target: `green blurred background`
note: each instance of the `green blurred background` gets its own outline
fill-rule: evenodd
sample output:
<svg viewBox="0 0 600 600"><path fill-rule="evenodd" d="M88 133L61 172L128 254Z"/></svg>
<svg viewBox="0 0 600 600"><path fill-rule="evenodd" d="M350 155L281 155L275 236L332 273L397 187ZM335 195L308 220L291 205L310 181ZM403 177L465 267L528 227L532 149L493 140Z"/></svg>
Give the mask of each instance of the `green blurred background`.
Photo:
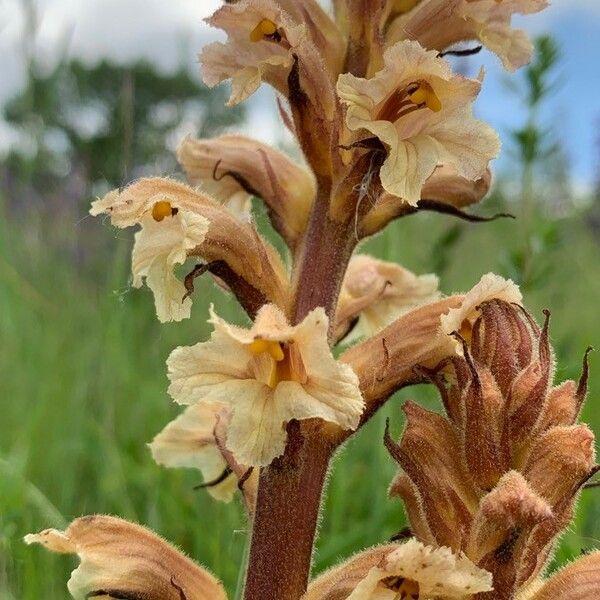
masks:
<svg viewBox="0 0 600 600"><path fill-rule="evenodd" d="M110 513L148 525L217 573L234 595L247 536L247 525L239 501L223 506L193 487L201 480L196 472L166 470L154 464L145 444L179 411L166 394L165 358L175 346L193 343L207 336L207 304L215 302L224 316L244 322L236 305L206 279L197 282L192 320L161 326L155 319L152 297L147 289L131 290L129 267L132 231L115 231L107 221L86 217L90 199L141 175L178 172L170 147L181 119L195 120L197 135L207 136L244 125L244 109L224 110L225 91L208 92L186 68L167 74L144 62L87 64L66 58L50 71L29 60L25 90L5 105L3 118L30 141L30 150L12 149L0 165L0 524L0 599L67 598L65 583L75 563L73 557L57 556L22 544L23 534L50 526L62 527L79 514ZM595 193L574 193L560 144L560 122L549 127L538 116L557 79L561 56L551 39L542 37L534 65L514 78L506 94L519 97L525 117L520 127L502 132L511 167L498 175L492 195L474 211L484 215L506 210L518 217L474 225L440 215L422 213L396 222L360 250L400 263L419 273L438 272L444 292L468 289L488 270L513 278L522 285L528 307L539 318L544 307L552 310L552 338L558 359L557 380L578 377L585 347L599 342L600 324L597 318L600 295L600 207ZM341 451L332 468L316 557L317 571L360 548L387 540L406 524L400 503L386 499L386 490L396 468L381 443L385 416L391 417L394 433L401 431L400 402L409 398L438 408L437 394L429 386L402 391ZM558 564L600 544L600 489L583 491L576 522L563 538L555 559ZM599 430L600 377L595 377L597 359L592 355L592 382L584 419ZM77 126L73 116L87 111L102 115L104 125L90 134ZM267 235L273 236L259 202L255 205L256 218Z"/></svg>

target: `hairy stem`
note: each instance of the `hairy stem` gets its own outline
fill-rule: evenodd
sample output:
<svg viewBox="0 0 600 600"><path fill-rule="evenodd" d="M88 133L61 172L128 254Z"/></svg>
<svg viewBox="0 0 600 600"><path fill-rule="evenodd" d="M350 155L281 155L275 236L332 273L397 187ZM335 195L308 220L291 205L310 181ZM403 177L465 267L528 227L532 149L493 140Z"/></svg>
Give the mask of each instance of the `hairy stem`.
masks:
<svg viewBox="0 0 600 600"><path fill-rule="evenodd" d="M316 307L323 307L330 320L330 330L333 330L337 301L343 277L357 241L354 237L351 220L344 222L334 221L329 215L329 187L321 186L299 254L294 276L296 296L291 319L297 323Z"/></svg>
<svg viewBox="0 0 600 600"><path fill-rule="evenodd" d="M323 487L333 446L323 444L323 440L317 436L303 438L298 425L284 455L262 470L260 478L245 591L245 600L259 600L273 599L298 600L306 590L309 576L316 528L319 512Z"/></svg>
<svg viewBox="0 0 600 600"><path fill-rule="evenodd" d="M301 423L293 422L288 425L288 442L285 453L261 471L256 504L244 599L249 600L274 599L297 600L304 594L308 582L322 494L330 459L337 446L317 431L310 421ZM337 300L343 277L355 244L349 223L341 224L329 218L329 186L321 186L297 260L294 278L297 295L289 317L297 324L315 307L323 306L330 320L330 331L333 330Z"/></svg>

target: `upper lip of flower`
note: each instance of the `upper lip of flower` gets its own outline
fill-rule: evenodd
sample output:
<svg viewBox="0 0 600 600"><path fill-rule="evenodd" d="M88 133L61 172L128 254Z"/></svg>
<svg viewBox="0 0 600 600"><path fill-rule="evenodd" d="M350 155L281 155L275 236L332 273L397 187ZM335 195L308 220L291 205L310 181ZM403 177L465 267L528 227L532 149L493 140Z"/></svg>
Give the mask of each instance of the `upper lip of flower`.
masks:
<svg viewBox="0 0 600 600"><path fill-rule="evenodd" d="M406 115L417 110L427 108L433 112L438 112L442 110L442 104L433 87L430 83L425 80L416 80L406 84L393 91L381 105L377 112L377 118L381 120L394 122Z"/></svg>

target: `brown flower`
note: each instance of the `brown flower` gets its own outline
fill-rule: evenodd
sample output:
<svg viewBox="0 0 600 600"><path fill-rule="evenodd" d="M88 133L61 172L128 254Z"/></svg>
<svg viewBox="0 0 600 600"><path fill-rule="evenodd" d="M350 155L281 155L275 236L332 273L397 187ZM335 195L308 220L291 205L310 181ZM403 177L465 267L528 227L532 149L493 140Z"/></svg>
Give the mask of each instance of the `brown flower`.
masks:
<svg viewBox="0 0 600 600"><path fill-rule="evenodd" d="M446 545L461 550L479 566L493 573L495 590L490 600L514 598L518 591L526 589L541 573L557 536L570 520L576 497L583 484L595 471L593 434L586 426L574 424L586 390L587 364L579 387L570 381L552 389L554 362L548 338L548 313L543 328L521 307L519 290L510 282L488 276L465 297L461 306L448 312L442 319L442 328L458 340L460 355L448 357L432 369L423 369L439 389L446 413L445 417L410 404L406 405L407 425L399 443L395 443L386 432L386 445L402 469L391 487L391 493L403 498L414 532L426 542Z"/></svg>
<svg viewBox="0 0 600 600"><path fill-rule="evenodd" d="M126 598L137 598L147 600L225 600L227 597L221 583L207 571L197 565L175 548L148 529L115 517L98 515L84 517L74 520L64 532L48 529L36 534L30 534L25 537L26 544L38 543L55 552L79 554L81 565L72 572L68 585L71 595L78 600L95 597Z"/></svg>

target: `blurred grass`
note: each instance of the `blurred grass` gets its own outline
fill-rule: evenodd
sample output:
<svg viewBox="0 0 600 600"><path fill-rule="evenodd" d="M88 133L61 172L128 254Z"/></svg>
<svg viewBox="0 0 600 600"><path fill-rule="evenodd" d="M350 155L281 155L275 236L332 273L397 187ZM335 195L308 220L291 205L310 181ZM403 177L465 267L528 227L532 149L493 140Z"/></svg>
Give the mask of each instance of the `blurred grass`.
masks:
<svg viewBox="0 0 600 600"><path fill-rule="evenodd" d="M48 526L61 527L77 515L109 512L150 526L218 574L233 593L246 539L246 524L240 504L222 505L192 488L200 479L193 471L168 470L155 466L145 445L178 411L167 395L165 359L174 346L196 342L207 335L206 319L208 302L215 301L224 317L242 318L235 305L205 279L197 282L192 320L163 326L154 319L152 296L147 290L128 290L131 233L116 232L99 220L86 224L110 251L89 256L78 263L51 249L44 223L33 226L18 217L8 220L0 209L0 599L67 598L65 583L75 563L73 557L52 555L40 548L26 548L21 536ZM385 491L396 469L381 442L385 417L391 416L394 433L401 431L400 400L411 397L432 407L439 404L431 387L423 386L403 391L344 448L334 463L327 493L315 566L318 570L363 547L387 540L405 525L401 504L387 500ZM558 357L558 378L578 377L584 348L599 339L600 248L577 216L560 222L562 245L552 256L550 275L525 298L537 317L546 306L552 310L552 337ZM442 216L421 214L392 225L384 234L370 241L362 250L399 262L418 272L427 272L433 264L445 265L441 285L445 292L468 289L487 271L503 272L506 253L518 243L514 221L461 226L454 245L439 243L455 225ZM600 490L584 491L576 522L563 539L556 559L559 563L599 543L600 533ZM600 378L593 376L584 419L598 430ZM61 235L75 239L81 233L82 223L64 222Z"/></svg>

